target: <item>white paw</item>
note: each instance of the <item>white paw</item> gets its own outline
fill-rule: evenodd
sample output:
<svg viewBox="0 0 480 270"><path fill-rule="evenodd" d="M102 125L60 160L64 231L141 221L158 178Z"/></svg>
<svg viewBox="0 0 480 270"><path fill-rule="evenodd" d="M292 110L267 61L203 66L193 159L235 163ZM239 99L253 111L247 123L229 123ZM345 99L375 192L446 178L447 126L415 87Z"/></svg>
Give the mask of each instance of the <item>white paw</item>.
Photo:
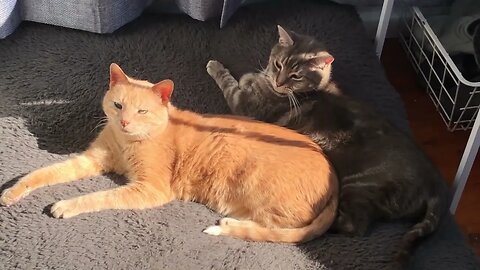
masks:
<svg viewBox="0 0 480 270"><path fill-rule="evenodd" d="M225 69L223 65L219 62L215 60L211 60L207 63L206 67L208 74L213 77L214 76L216 76L218 72L224 69Z"/></svg>
<svg viewBox="0 0 480 270"><path fill-rule="evenodd" d="M56 218L69 218L77 215L80 214L78 203L74 200L63 200L54 204L51 209L51 214Z"/></svg>
<svg viewBox="0 0 480 270"><path fill-rule="evenodd" d="M207 228L203 230L203 232L208 234L211 235L217 236L222 235L222 227L220 226L211 226L207 227Z"/></svg>

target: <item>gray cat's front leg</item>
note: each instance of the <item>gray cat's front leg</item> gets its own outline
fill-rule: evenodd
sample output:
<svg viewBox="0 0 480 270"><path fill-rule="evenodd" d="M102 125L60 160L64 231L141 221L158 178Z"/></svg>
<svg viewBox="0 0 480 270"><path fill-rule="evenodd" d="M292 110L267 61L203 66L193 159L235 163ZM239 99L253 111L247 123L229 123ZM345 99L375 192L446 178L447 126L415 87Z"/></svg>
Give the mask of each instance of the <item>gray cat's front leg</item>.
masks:
<svg viewBox="0 0 480 270"><path fill-rule="evenodd" d="M230 74L229 70L224 67L220 62L214 60L210 60L207 64L206 68L209 75L214 79L216 83L223 92L225 98L232 112L237 113L237 108L239 105L239 98L241 90L238 81Z"/></svg>

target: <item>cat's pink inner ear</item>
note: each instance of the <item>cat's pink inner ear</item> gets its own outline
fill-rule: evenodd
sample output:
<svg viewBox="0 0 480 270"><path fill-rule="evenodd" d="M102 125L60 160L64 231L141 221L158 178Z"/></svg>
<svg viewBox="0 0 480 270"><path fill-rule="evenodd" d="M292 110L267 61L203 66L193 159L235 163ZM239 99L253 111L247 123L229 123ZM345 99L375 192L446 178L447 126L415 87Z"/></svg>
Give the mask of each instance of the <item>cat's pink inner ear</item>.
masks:
<svg viewBox="0 0 480 270"><path fill-rule="evenodd" d="M128 79L127 77L121 68L116 63L112 63L110 66L110 87L111 87L119 83L128 83Z"/></svg>
<svg viewBox="0 0 480 270"><path fill-rule="evenodd" d="M333 56L328 56L325 60L325 64L328 64L326 65L333 63L334 59Z"/></svg>
<svg viewBox="0 0 480 270"><path fill-rule="evenodd" d="M174 88L174 84L172 80L166 79L168 80L164 80L156 84L152 87L152 89L156 94L160 96L163 102L169 102Z"/></svg>
<svg viewBox="0 0 480 270"><path fill-rule="evenodd" d="M320 56L313 58L310 60L313 65L317 68L323 69L326 66L332 63L334 60L333 56L329 55L327 56Z"/></svg>

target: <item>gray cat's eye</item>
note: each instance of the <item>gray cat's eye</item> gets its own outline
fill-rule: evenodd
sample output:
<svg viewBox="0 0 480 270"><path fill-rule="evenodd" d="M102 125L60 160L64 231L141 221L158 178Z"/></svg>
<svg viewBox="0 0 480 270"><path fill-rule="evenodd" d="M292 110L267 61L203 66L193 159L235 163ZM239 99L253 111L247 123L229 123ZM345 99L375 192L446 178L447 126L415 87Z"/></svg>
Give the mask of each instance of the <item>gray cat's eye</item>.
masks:
<svg viewBox="0 0 480 270"><path fill-rule="evenodd" d="M116 102L114 102L114 105L116 108L121 110L122 109L122 105L120 103Z"/></svg>
<svg viewBox="0 0 480 270"><path fill-rule="evenodd" d="M147 110L138 110L138 113L143 114L145 114L149 111Z"/></svg>
<svg viewBox="0 0 480 270"><path fill-rule="evenodd" d="M294 73L293 73L289 75L290 78L294 80L301 80L302 78L303 77L298 74Z"/></svg>

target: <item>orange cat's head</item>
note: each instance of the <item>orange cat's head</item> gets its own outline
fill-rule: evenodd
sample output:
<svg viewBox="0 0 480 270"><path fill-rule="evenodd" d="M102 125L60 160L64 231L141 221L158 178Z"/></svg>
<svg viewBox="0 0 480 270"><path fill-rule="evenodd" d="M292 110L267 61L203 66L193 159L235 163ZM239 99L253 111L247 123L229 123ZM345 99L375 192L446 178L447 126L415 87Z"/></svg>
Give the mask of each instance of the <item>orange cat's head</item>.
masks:
<svg viewBox="0 0 480 270"><path fill-rule="evenodd" d="M131 139L138 140L146 139L161 132L166 128L168 121L168 105L174 85L171 80L164 80L156 84L145 81L138 80L128 77L117 64L112 63L110 67L110 86L103 100L103 109L109 121L112 125L115 131L124 136Z"/></svg>

